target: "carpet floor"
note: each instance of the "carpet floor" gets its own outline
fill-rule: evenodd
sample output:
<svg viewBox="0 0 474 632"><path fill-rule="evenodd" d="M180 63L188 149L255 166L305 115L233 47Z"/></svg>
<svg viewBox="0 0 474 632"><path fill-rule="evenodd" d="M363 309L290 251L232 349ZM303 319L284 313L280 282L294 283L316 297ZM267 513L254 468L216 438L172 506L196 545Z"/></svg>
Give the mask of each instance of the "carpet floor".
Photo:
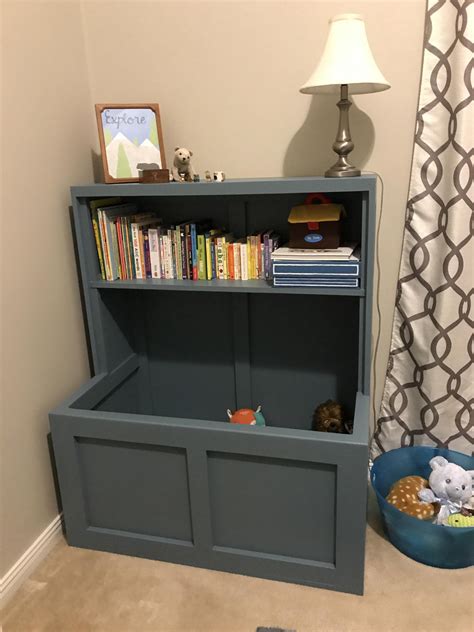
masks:
<svg viewBox="0 0 474 632"><path fill-rule="evenodd" d="M369 512L366 556L365 595L361 597L324 590L112 554L72 548L61 542L40 565L6 606L2 615L4 632L255 632L258 627L291 629L300 632L438 632L452 629L458 632L471 632L474 628L474 569L444 570L421 565L399 553L382 535L376 511L372 505Z"/></svg>

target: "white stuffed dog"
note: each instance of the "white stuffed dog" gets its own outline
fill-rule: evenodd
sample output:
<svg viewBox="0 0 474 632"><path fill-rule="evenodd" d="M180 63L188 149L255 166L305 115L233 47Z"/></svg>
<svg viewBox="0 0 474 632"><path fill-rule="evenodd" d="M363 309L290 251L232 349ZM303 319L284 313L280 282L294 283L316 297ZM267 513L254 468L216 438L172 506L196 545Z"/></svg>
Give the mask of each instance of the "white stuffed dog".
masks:
<svg viewBox="0 0 474 632"><path fill-rule="evenodd" d="M448 462L444 457L436 456L430 460L429 464L433 470L429 478L429 483L430 489L423 489L418 493L420 500L430 503L440 503L440 510L435 520L435 524L445 524L447 519L451 514L460 512L461 508L470 502L473 491L473 486L474 470L466 471L461 467L453 463Z"/></svg>
<svg viewBox="0 0 474 632"><path fill-rule="evenodd" d="M182 147L176 147L173 164L172 171L173 180L177 182L182 182L186 181L193 182L195 173L191 163L191 158L194 152Z"/></svg>

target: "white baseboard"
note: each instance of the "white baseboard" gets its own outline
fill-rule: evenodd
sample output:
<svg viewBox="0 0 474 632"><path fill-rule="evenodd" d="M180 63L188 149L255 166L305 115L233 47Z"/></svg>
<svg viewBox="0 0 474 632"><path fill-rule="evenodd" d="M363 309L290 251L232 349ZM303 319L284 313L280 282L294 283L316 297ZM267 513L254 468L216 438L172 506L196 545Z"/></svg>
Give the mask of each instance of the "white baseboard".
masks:
<svg viewBox="0 0 474 632"><path fill-rule="evenodd" d="M38 565L47 555L59 540L62 532L62 514L59 514L46 528L26 551L0 580L0 608L4 607L8 601Z"/></svg>

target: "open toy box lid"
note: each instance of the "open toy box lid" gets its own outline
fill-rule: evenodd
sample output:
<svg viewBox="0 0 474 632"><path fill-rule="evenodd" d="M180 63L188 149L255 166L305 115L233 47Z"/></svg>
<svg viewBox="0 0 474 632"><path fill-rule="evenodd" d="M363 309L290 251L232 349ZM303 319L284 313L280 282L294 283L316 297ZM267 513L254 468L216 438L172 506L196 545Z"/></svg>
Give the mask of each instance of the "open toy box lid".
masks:
<svg viewBox="0 0 474 632"><path fill-rule="evenodd" d="M330 203L328 204L305 204L296 206L292 208L287 221L292 224L299 223L325 222L332 221L339 221L344 213L343 205Z"/></svg>

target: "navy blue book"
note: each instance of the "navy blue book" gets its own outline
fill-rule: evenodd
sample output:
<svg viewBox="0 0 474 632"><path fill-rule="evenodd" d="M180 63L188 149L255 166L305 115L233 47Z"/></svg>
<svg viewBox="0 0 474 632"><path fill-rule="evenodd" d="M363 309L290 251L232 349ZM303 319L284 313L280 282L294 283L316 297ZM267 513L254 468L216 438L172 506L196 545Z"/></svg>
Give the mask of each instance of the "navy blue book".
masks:
<svg viewBox="0 0 474 632"><path fill-rule="evenodd" d="M282 275L286 276L299 275L310 275L347 276L357 277L359 273L360 262L355 260L349 261L325 261L311 262L293 261L290 260L286 261L277 261L273 263L273 275L276 276Z"/></svg>
<svg viewBox="0 0 474 632"><path fill-rule="evenodd" d="M338 287L357 288L359 284L359 281L357 277L341 277L312 275L312 276L297 277L293 276L278 276L273 278L273 285L276 287Z"/></svg>

